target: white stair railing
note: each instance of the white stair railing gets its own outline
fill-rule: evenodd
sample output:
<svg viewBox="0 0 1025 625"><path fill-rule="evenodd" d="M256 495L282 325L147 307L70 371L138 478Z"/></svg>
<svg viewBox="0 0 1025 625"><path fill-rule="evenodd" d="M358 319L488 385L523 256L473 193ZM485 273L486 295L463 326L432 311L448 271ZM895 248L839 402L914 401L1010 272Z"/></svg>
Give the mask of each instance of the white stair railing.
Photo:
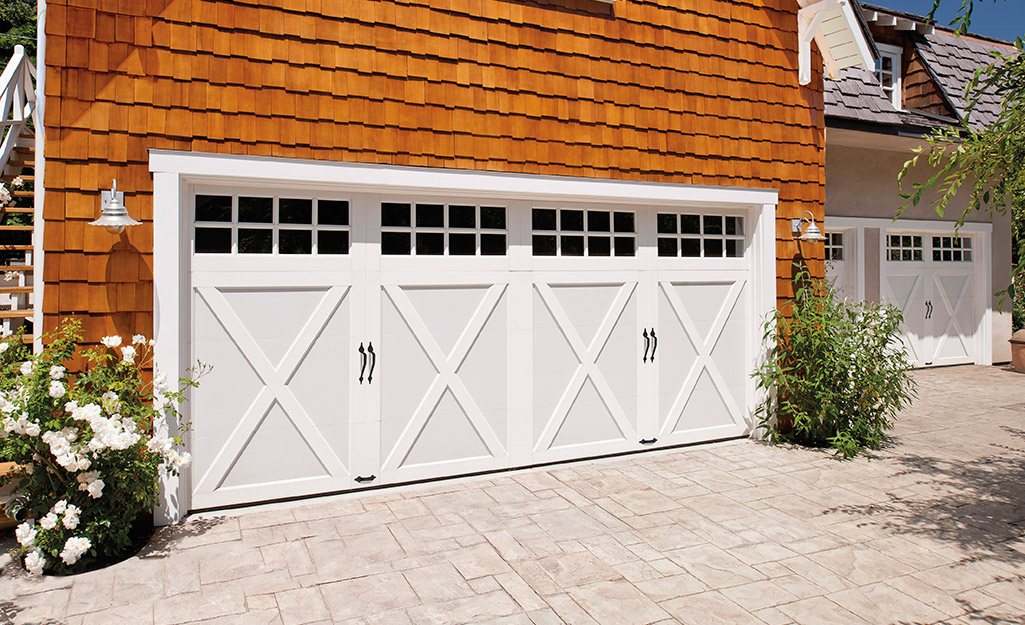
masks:
<svg viewBox="0 0 1025 625"><path fill-rule="evenodd" d="M17 44L13 55L0 77L0 130L3 134L0 144L0 176L5 172L10 158L23 134L35 134L24 132L30 129L28 125L30 119L37 127L39 122L36 118L36 98L34 86L36 71L23 46Z"/></svg>

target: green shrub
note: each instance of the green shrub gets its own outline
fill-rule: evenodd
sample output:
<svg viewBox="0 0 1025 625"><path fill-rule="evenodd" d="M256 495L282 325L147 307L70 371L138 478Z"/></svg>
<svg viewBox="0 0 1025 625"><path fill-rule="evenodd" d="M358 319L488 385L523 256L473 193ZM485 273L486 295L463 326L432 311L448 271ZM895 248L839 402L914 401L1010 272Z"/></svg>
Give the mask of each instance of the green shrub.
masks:
<svg viewBox="0 0 1025 625"><path fill-rule="evenodd" d="M764 323L764 339L771 349L765 361L754 374L760 389L766 391L766 399L757 411L760 424L774 441L833 448L842 458L851 458L866 448L878 448L883 442L898 412L915 397L915 386L909 371L910 364L900 339L901 312L892 306L841 300L827 281L812 280L807 270L799 268L794 280L795 297Z"/></svg>

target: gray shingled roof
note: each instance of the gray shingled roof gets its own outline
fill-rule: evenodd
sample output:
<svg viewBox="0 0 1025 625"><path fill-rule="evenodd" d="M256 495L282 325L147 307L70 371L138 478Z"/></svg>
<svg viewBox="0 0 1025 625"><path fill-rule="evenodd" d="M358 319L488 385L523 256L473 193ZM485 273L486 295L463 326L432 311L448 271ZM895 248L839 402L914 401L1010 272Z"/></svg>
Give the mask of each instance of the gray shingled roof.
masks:
<svg viewBox="0 0 1025 625"><path fill-rule="evenodd" d="M861 68L854 67L841 70L840 75L832 79L825 78L825 115L833 117L890 125L901 125L928 128L939 126L943 122L909 111L901 111L896 109L879 84L873 73Z"/></svg>
<svg viewBox="0 0 1025 625"><path fill-rule="evenodd" d="M966 37L957 38L952 33L936 29L932 34L913 37L914 44L948 100L954 107L959 117L963 119L968 102L965 97L965 89L976 69L989 65L994 61L990 51L1009 52L1009 48ZM995 94L984 94L971 116L973 126L985 126L995 121L1001 109L1000 99Z"/></svg>
<svg viewBox="0 0 1025 625"><path fill-rule="evenodd" d="M903 124L902 118L882 89L874 74L858 67L852 67L841 70L839 75L831 79L827 77L825 81L825 115L830 116L886 124Z"/></svg>

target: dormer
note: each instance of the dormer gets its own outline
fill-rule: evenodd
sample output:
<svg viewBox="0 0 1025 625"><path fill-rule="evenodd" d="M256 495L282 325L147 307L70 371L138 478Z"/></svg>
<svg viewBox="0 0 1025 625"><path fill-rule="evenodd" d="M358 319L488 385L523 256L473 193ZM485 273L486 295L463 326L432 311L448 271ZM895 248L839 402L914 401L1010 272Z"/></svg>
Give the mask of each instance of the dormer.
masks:
<svg viewBox="0 0 1025 625"><path fill-rule="evenodd" d="M935 34L935 28L922 17L867 4L862 4L862 16L875 43L878 53L875 64L874 78L897 111L914 111L949 119L955 119L956 115L932 71L921 55L919 47L927 44L927 38Z"/></svg>

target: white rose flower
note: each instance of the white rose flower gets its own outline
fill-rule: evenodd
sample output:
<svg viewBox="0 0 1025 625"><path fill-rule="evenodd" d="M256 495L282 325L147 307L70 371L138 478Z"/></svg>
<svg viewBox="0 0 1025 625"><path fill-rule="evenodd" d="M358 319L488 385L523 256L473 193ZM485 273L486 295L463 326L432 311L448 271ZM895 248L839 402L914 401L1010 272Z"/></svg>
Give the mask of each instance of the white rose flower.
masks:
<svg viewBox="0 0 1025 625"><path fill-rule="evenodd" d="M133 346L126 346L121 348L123 363L130 364L134 363L135 358L136 354L136 348Z"/></svg>
<svg viewBox="0 0 1025 625"><path fill-rule="evenodd" d="M40 435L41 430L39 425L33 422L31 422L23 427L25 434L31 437L35 437Z"/></svg>
<svg viewBox="0 0 1025 625"><path fill-rule="evenodd" d="M52 529L57 525L58 519L57 515L52 512L48 512L41 520L40 518L39 524L42 528L47 530Z"/></svg>
<svg viewBox="0 0 1025 625"><path fill-rule="evenodd" d="M100 479L97 479L87 484L86 490L92 498L97 499L101 497L103 489L105 485L104 481Z"/></svg>
<svg viewBox="0 0 1025 625"><path fill-rule="evenodd" d="M120 406L118 399L119 399L117 394L111 391L106 391L101 397L101 401L104 410L111 414L115 413L119 410Z"/></svg>
<svg viewBox="0 0 1025 625"><path fill-rule="evenodd" d="M76 529L80 521L79 516L82 510L73 504L72 505L68 505L62 521L65 528L71 530Z"/></svg>
<svg viewBox="0 0 1025 625"><path fill-rule="evenodd" d="M133 336L132 341L133 344L144 344L148 341L145 336L141 334L137 334Z"/></svg>
<svg viewBox="0 0 1025 625"><path fill-rule="evenodd" d="M0 354L4 353L10 346L11 345L7 342L0 342Z"/></svg>
<svg viewBox="0 0 1025 625"><path fill-rule="evenodd" d="M75 412L79 407L77 401L70 401L65 404L65 411L69 413Z"/></svg>
<svg viewBox="0 0 1025 625"><path fill-rule="evenodd" d="M91 543L87 537L73 537L67 539L63 550L61 551L60 556L66 565L72 565L76 563L86 551L90 550Z"/></svg>
<svg viewBox="0 0 1025 625"><path fill-rule="evenodd" d="M58 399L64 396L66 391L62 383L58 380L54 380L50 382L48 394L54 399Z"/></svg>
<svg viewBox="0 0 1025 625"><path fill-rule="evenodd" d="M36 531L33 525L33 521L28 521L21 524L16 528L15 533L18 542L24 547L29 548L33 547L36 536Z"/></svg>
<svg viewBox="0 0 1025 625"><path fill-rule="evenodd" d="M51 379L57 380L62 379L66 371L65 367L55 365L50 368L49 375Z"/></svg>
<svg viewBox="0 0 1025 625"><path fill-rule="evenodd" d="M154 376L153 383L154 390L160 393L165 393L169 390L169 386L167 380L167 373L160 373Z"/></svg>
<svg viewBox="0 0 1025 625"><path fill-rule="evenodd" d="M115 348L121 345L122 341L121 337L117 335L111 336L106 336L101 339L101 343L105 346L109 348Z"/></svg>
<svg viewBox="0 0 1025 625"><path fill-rule="evenodd" d="M47 562L38 549L34 549L27 553L24 560L27 570L34 575L41 575L44 568Z"/></svg>
<svg viewBox="0 0 1025 625"><path fill-rule="evenodd" d="M57 514L61 514L65 512L67 508L67 501L63 499L59 501L52 507L51 512Z"/></svg>
<svg viewBox="0 0 1025 625"><path fill-rule="evenodd" d="M24 180L19 176L15 178L14 178L11 183L12 188L22 188L24 184Z"/></svg>
<svg viewBox="0 0 1025 625"><path fill-rule="evenodd" d="M26 361L21 365L20 370L21 374L25 376L31 375L33 371L33 361Z"/></svg>

